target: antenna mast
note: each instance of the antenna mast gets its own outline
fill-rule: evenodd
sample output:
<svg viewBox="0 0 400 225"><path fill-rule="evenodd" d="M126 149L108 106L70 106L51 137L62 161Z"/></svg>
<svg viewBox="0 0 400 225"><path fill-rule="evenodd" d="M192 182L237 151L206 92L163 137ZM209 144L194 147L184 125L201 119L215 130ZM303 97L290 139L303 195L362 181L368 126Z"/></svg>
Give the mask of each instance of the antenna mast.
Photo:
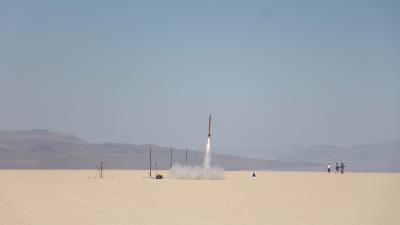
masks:
<svg viewBox="0 0 400 225"><path fill-rule="evenodd" d="M103 178L103 161L101 161L100 164L100 178Z"/></svg>
<svg viewBox="0 0 400 225"><path fill-rule="evenodd" d="M188 155L188 147L186 147L186 158L185 163L186 161L186 166L187 168Z"/></svg>
<svg viewBox="0 0 400 225"><path fill-rule="evenodd" d="M104 177L103 175L103 171L105 162L101 160L99 164L98 164L96 177L97 175L99 178L103 178Z"/></svg>
<svg viewBox="0 0 400 225"><path fill-rule="evenodd" d="M172 168L172 167L173 155L172 157L173 152L171 151L173 151L171 147L170 152L170 168Z"/></svg>
<svg viewBox="0 0 400 225"><path fill-rule="evenodd" d="M149 154L149 158L150 162L149 165L149 175L151 179L152 175L151 173L153 171L151 170L152 168L152 151L151 153L152 149L150 145Z"/></svg>

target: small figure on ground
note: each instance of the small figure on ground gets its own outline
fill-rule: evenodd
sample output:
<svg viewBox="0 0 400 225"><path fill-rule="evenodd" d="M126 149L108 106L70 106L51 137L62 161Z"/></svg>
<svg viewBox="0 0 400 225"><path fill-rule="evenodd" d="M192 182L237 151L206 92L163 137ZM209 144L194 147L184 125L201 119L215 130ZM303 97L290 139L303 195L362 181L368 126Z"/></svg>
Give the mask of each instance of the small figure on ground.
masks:
<svg viewBox="0 0 400 225"><path fill-rule="evenodd" d="M329 175L331 172L331 164L329 162L327 168Z"/></svg>
<svg viewBox="0 0 400 225"><path fill-rule="evenodd" d="M343 162L342 162L340 166L340 170L341 174L344 174L344 168L345 166Z"/></svg>
<svg viewBox="0 0 400 225"><path fill-rule="evenodd" d="M335 173L339 173L339 166L338 162L336 162L335 169Z"/></svg>
<svg viewBox="0 0 400 225"><path fill-rule="evenodd" d="M251 173L251 177L253 181L256 179L256 173L254 171Z"/></svg>

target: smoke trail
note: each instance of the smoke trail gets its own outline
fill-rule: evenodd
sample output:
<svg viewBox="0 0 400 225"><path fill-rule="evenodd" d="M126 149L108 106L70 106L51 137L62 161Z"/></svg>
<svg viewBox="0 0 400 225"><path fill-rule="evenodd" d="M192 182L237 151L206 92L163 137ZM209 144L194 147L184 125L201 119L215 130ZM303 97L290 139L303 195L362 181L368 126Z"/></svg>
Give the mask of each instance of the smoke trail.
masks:
<svg viewBox="0 0 400 225"><path fill-rule="evenodd" d="M190 167L186 166L184 167L176 163L170 170L169 176L173 178L180 179L214 179L212 180L219 179L224 179L224 170L219 167L211 167L211 115L210 113L209 122L208 137L204 160L203 168L199 167Z"/></svg>
<svg viewBox="0 0 400 225"><path fill-rule="evenodd" d="M181 166L180 164L176 164L170 169L169 176L176 179L195 179L216 180L221 180L225 178L224 175L224 170L218 166L216 167L203 168L199 166L192 167L190 166Z"/></svg>
<svg viewBox="0 0 400 225"><path fill-rule="evenodd" d="M210 146L211 148L210 143L210 137L208 137L208 139L205 153L204 164L204 169L206 170L210 168L211 167L210 156L211 150Z"/></svg>
<svg viewBox="0 0 400 225"><path fill-rule="evenodd" d="M198 179L219 180L224 179L224 170L221 168L217 166L215 167L211 167L211 156L210 135L208 138L204 159L204 163L203 168L198 166L193 167L187 166L181 166L180 164L176 164L170 169L169 176L176 179Z"/></svg>

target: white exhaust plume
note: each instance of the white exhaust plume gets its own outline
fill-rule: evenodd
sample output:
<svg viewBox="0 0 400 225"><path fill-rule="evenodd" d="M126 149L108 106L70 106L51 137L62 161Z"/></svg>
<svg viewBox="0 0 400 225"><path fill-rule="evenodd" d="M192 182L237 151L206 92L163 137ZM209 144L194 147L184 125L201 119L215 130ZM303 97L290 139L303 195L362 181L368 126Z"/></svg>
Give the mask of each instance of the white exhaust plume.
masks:
<svg viewBox="0 0 400 225"><path fill-rule="evenodd" d="M221 168L217 166L218 167L209 167L208 169L197 166L193 167L189 166L181 166L180 164L176 164L170 169L169 176L176 179L195 179L216 180L220 180L224 179L224 170Z"/></svg>
<svg viewBox="0 0 400 225"><path fill-rule="evenodd" d="M208 139L205 153L204 164L204 169L207 169L211 167L210 157L211 151L210 153L211 149L210 142L210 137L208 137Z"/></svg>
<svg viewBox="0 0 400 225"><path fill-rule="evenodd" d="M170 170L169 176L176 179L200 179L219 180L224 179L224 172L223 168L218 167L211 167L211 113L209 119L208 139L204 159L204 163L203 168L199 167L182 166L176 163Z"/></svg>

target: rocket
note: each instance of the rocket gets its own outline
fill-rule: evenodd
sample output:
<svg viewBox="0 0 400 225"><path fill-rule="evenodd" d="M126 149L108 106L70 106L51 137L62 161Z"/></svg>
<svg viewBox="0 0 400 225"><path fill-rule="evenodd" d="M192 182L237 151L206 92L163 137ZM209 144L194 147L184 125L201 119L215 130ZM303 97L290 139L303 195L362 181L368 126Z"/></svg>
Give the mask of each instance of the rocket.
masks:
<svg viewBox="0 0 400 225"><path fill-rule="evenodd" d="M208 137L211 137L211 113L209 116L209 124L208 133Z"/></svg>

